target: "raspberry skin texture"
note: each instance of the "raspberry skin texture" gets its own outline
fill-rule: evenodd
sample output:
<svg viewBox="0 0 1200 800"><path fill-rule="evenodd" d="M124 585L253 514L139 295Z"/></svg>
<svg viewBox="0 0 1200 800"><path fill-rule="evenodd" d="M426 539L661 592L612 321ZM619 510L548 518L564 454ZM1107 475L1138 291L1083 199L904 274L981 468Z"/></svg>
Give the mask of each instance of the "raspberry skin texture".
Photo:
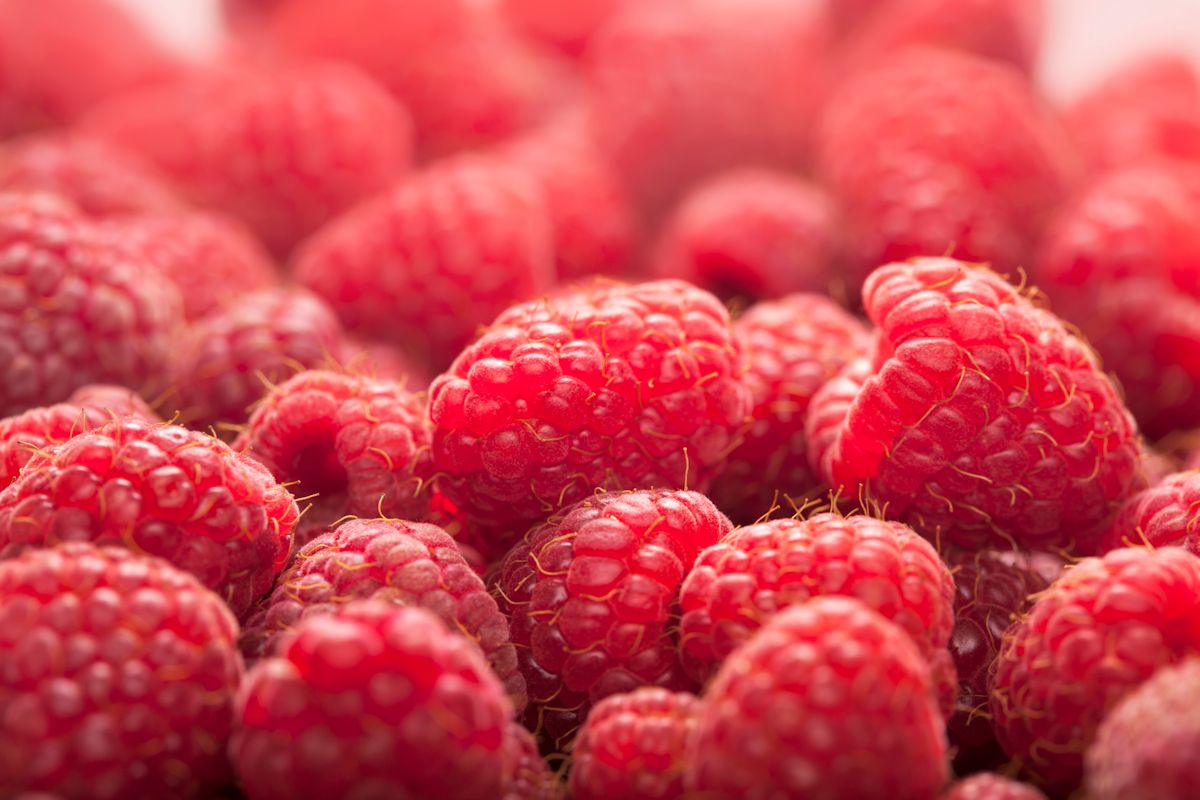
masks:
<svg viewBox="0 0 1200 800"><path fill-rule="evenodd" d="M452 800L490 800L500 795L509 770L507 735L512 707L476 647L425 609L368 601L346 605L333 613L310 617L294 630L277 656L262 660L250 670L240 692L230 753L240 784L250 800L269 800L299 797L392 797L407 800L437 797Z"/></svg>
<svg viewBox="0 0 1200 800"><path fill-rule="evenodd" d="M529 693L526 725L541 735L548 750L562 752L594 704L604 697L648 684L677 690L691 686L678 665L674 621L678 590L698 553L730 530L730 522L704 497L696 492L645 490L622 493L598 494L532 528L502 561L490 583L502 609L509 613L512 635Z"/></svg>
<svg viewBox="0 0 1200 800"><path fill-rule="evenodd" d="M941 796L941 800L1046 800L1046 796L1034 786L1013 780L994 773L979 773L966 778L954 784L946 793Z"/></svg>
<svg viewBox="0 0 1200 800"><path fill-rule="evenodd" d="M262 463L282 483L295 486L296 495L311 498L313 504L297 532L297 546L302 546L335 521L349 515L366 517L423 518L428 508L428 494L422 490L427 471L429 432L423 416L422 400L394 382L326 371L314 370L301 373L277 387L260 404L232 447Z"/></svg>
<svg viewBox="0 0 1200 800"><path fill-rule="evenodd" d="M136 552L160 557L193 575L223 598L239 618L246 615L254 601L266 593L285 564L298 511L294 499L255 461L235 453L213 437L172 425L158 425L125 416L38 453L27 463L18 478L0 494L0 558L11 557L31 547L45 547L68 541L89 541L99 545L122 545Z"/></svg>
<svg viewBox="0 0 1200 800"><path fill-rule="evenodd" d="M739 525L753 523L776 505L795 508L824 489L809 465L804 429L806 411L814 393L849 363L868 351L870 337L864 324L826 297L814 294L796 294L754 305L734 323L747 365L743 376L753 398L752 418L740 444L729 454L722 472L714 480L708 496Z"/></svg>
<svg viewBox="0 0 1200 800"><path fill-rule="evenodd" d="M433 426L433 456L440 490L468 514L492 524L534 522L591 494L595 489L692 488L702 492L721 467L751 406L748 391L741 379L741 353L724 306L712 295L680 281L661 281L628 286L598 281L547 299L511 307L430 386L430 416Z"/></svg>
<svg viewBox="0 0 1200 800"><path fill-rule="evenodd" d="M292 265L296 280L327 300L350 329L397 342L441 370L475 335L478 330L511 304L539 295L553 282L553 246L550 222L539 187L527 172L488 157L465 157L436 165L400 183L395 189L357 207L324 228L304 246Z"/></svg>
<svg viewBox="0 0 1200 800"><path fill-rule="evenodd" d="M556 773L552 771L540 754L537 741L531 732L518 722L510 722L509 730L510 763L514 764L512 775L506 786L502 800L563 800L564 794L563 786Z"/></svg>
<svg viewBox="0 0 1200 800"><path fill-rule="evenodd" d="M30 552L0 563L0 768L0 793L9 796L40 792L65 798L208 797L228 779L225 745L233 723L233 701L244 669L236 648L237 624L224 603L192 577L160 560L122 550L72 542L52 549Z"/></svg>
<svg viewBox="0 0 1200 800"><path fill-rule="evenodd" d="M1036 600L1025 617L1006 631L991 680L991 709L998 739L1011 757L1053 792L1069 792L1081 783L1084 755L1105 715L1123 698L1161 668L1200 650L1200 560L1178 547L1151 551L1141 548L1128 548L1078 562Z"/></svg>
<svg viewBox="0 0 1200 800"><path fill-rule="evenodd" d="M821 800L915 800L933 797L947 778L945 738L926 663L908 635L854 598L819 597L778 614L726 661L704 695L705 709L689 748L685 785L700 796L747 798L753 800L793 796Z"/></svg>
<svg viewBox="0 0 1200 800"><path fill-rule="evenodd" d="M1110 528L1101 541L1101 551L1106 552L1125 547L1180 547L1200 557L1200 522L1195 513L1200 501L1200 472L1190 470L1172 474L1153 485L1129 497L1119 510Z"/></svg>
<svg viewBox="0 0 1200 800"><path fill-rule="evenodd" d="M815 469L831 487L912 526L923 535L970 549L1017 544L1034 549L1074 548L1083 553L1095 550L1097 537L1125 498L1142 487L1141 446L1135 425L1109 378L1102 372L1087 345L1064 329L1061 321L990 270L949 258L921 258L878 268L863 287L865 313L878 325L874 355L851 364L813 397L806 425L809 454Z"/></svg>
<svg viewBox="0 0 1200 800"><path fill-rule="evenodd" d="M250 659L274 654L281 636L312 616L328 613L352 601L371 600L423 607L438 616L450 630L456 630L479 645L494 673L504 686L518 712L525 706L525 682L519 671L507 621L481 579L465 560L451 536L435 525L384 519L350 520L307 544L297 552L288 568L281 574L271 595L242 628L243 651Z"/></svg>
<svg viewBox="0 0 1200 800"><path fill-rule="evenodd" d="M657 687L642 687L626 693L611 696L598 703L589 715L575 742L569 785L572 800L601 800L617 797L633 800L668 800L683 796L683 774L686 743L698 724L703 705L699 698L687 692L673 692Z"/></svg>
<svg viewBox="0 0 1200 800"><path fill-rule="evenodd" d="M1088 797L1094 800L1116 800L1134 797L1144 800L1183 800L1192 796L1200 782L1200 771L1193 756L1200 745L1200 719L1194 702L1200 694L1200 660L1193 657L1177 665L1164 667L1124 699L1107 715L1086 755Z"/></svg>

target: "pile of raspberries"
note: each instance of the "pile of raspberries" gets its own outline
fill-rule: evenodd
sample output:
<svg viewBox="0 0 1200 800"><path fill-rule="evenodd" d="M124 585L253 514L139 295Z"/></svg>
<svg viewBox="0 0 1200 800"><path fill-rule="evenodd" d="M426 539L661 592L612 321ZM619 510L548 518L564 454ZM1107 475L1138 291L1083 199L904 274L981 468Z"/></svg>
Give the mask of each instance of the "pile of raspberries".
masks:
<svg viewBox="0 0 1200 800"><path fill-rule="evenodd" d="M1186 53L1156 53L1126 64L1070 104L1051 106L1033 83L1044 10L1037 0L225 0L223 38L205 53L176 53L112 0L0 0L0 797L4 800L1039 800L1195 800L1200 794L1200 83Z"/></svg>

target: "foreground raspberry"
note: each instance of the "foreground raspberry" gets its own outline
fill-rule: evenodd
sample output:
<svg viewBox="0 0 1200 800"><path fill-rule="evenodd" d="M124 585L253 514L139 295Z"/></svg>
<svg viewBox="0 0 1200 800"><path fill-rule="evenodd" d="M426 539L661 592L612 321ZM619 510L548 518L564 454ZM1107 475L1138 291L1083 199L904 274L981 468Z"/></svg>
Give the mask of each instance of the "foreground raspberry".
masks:
<svg viewBox="0 0 1200 800"><path fill-rule="evenodd" d="M949 258L924 258L883 266L869 277L862 294L867 315L879 326L873 356L854 363L815 395L806 424L810 457L822 478L845 496L880 508L930 538L942 537L971 549L989 543L1001 548L1012 542L1035 548L1073 547L1082 552L1093 551L1098 535L1122 501L1141 486L1140 446L1133 423L1115 388L1084 343L1066 331L1061 322L993 272Z"/></svg>
<svg viewBox="0 0 1200 800"><path fill-rule="evenodd" d="M162 561L115 549L73 543L0 561L0 757L0 784L6 796L43 792L51 796L115 800L134 797L209 797L226 779L225 743L233 720L233 697L243 673L235 642L238 625L222 602L191 576Z"/></svg>
<svg viewBox="0 0 1200 800"><path fill-rule="evenodd" d="M686 776L688 788L706 797L820 797L832 800L923 800L934 795L946 779L946 743L927 665L907 634L855 599L822 596L780 613L727 660L705 694L706 706L690 748Z"/></svg>
<svg viewBox="0 0 1200 800"><path fill-rule="evenodd" d="M662 281L630 286L599 282L509 309L433 383L430 393L434 462L440 474L438 487L466 512L491 524L532 522L593 493L596 488L688 487L703 491L721 465L749 408L747 391L738 374L740 352L726 310L714 296L681 282Z"/></svg>
<svg viewBox="0 0 1200 800"><path fill-rule="evenodd" d="M993 773L980 773L964 779L954 784L952 788L941 796L941 800L1046 800L1045 795L1034 786L1009 779Z"/></svg>
<svg viewBox="0 0 1200 800"><path fill-rule="evenodd" d="M1196 699L1200 694L1200 660L1191 658L1179 664L1163 668L1119 703L1105 719L1086 755L1088 797L1092 800L1119 800L1136 797L1142 800L1185 800L1193 796L1200 783L1200 767L1194 757L1200 744L1200 715L1197 711Z"/></svg>
<svg viewBox="0 0 1200 800"><path fill-rule="evenodd" d="M267 467L280 482L292 486L296 495L313 501L298 530L297 545L302 545L344 516L422 518L429 500L421 490L427 471L429 436L420 399L395 382L323 371L305 371L270 391L234 444L234 449L246 453Z"/></svg>
<svg viewBox="0 0 1200 800"><path fill-rule="evenodd" d="M1131 547L1078 563L1038 598L1025 618L1006 631L992 679L991 708L998 738L1008 754L1053 790L1067 793L1081 782L1084 754L1105 714L1161 667L1200 651L1200 559L1176 547L1153 551Z"/></svg>
<svg viewBox="0 0 1200 800"><path fill-rule="evenodd" d="M517 722L510 722L508 731L509 761L513 766L512 774L506 785L502 800L561 800L564 796L563 786L556 773L551 770L541 755L535 737L524 726Z"/></svg>
<svg viewBox="0 0 1200 800"><path fill-rule="evenodd" d="M1194 555L1200 556L1200 520L1195 512L1200 505L1200 472L1190 470L1169 475L1155 484L1128 498L1117 514L1110 528L1101 542L1101 550L1105 551L1132 546L1155 548L1172 546L1185 548Z"/></svg>
<svg viewBox="0 0 1200 800"><path fill-rule="evenodd" d="M668 800L682 796L686 745L702 714L703 703L688 692L673 692L655 687L643 687L627 693L610 696L596 705L581 729L575 742L569 786L573 800L602 800L617 797L633 800Z"/></svg>
<svg viewBox="0 0 1200 800"><path fill-rule="evenodd" d="M723 472L715 479L709 494L717 505L736 522L749 525L777 504L786 509L800 507L806 498L821 492L821 482L809 465L804 429L806 413L813 394L850 362L867 351L870 340L866 327L827 297L813 294L798 294L757 304L734 323L747 363L744 378L753 398L752 421L740 444L728 455Z"/></svg>
<svg viewBox="0 0 1200 800"><path fill-rule="evenodd" d="M359 602L307 620L293 631L277 656L262 660L250 671L240 693L237 723L230 751L241 786L251 800L300 797L350 797L370 789L371 796L491 800L499 796L506 778L507 726L513 709L475 646L426 610L377 602Z"/></svg>
<svg viewBox="0 0 1200 800"><path fill-rule="evenodd" d="M525 683L518 669L516 652L510 640L508 623L479 577L463 557L453 539L438 526L394 520L351 520L314 540L298 551L289 567L280 575L273 593L243 627L243 649L250 658L273 654L282 635L312 616L327 613L348 602L372 599L424 608L439 616L450 630L460 630L479 646L519 712L525 707Z"/></svg>
<svg viewBox="0 0 1200 800"><path fill-rule="evenodd" d="M76 541L123 545L135 551L160 557L193 574L222 597L240 618L248 612L253 602L268 591L285 564L298 511L290 494L275 482L264 468L209 436L176 426L154 424L126 416L35 455L18 478L0 494L0 557L9 557L26 549Z"/></svg>
<svg viewBox="0 0 1200 800"><path fill-rule="evenodd" d="M672 622L678 589L700 551L730 530L730 522L704 497L692 491L641 491L595 495L532 529L501 563L493 580L494 592L511 618L512 635L530 695L527 723L547 741L553 751L563 751L594 703L609 695L649 684L675 689L689 685L677 663L677 644Z"/></svg>

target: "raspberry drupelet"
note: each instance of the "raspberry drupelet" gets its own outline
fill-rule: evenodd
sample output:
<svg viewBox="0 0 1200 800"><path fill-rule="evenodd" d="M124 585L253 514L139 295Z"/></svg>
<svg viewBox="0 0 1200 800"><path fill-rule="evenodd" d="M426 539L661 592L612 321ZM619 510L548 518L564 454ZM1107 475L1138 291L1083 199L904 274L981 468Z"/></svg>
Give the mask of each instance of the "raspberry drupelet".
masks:
<svg viewBox="0 0 1200 800"><path fill-rule="evenodd" d="M537 741L531 732L520 723L515 721L509 723L509 734L510 762L513 766L512 774L506 785L502 800L563 800L564 788L557 773L552 770L540 753Z"/></svg>
<svg viewBox="0 0 1200 800"><path fill-rule="evenodd" d="M994 773L979 773L957 782L947 792L942 795L940 800L1046 800L1045 795L1033 785L1016 781Z"/></svg>
<svg viewBox="0 0 1200 800"><path fill-rule="evenodd" d="M1132 546L1142 546L1153 548L1172 546L1183 547L1194 555L1200 556L1200 520L1195 513L1200 504L1200 472L1190 470L1169 475L1155 484L1128 498L1117 514L1112 524L1101 541L1101 551L1106 551Z"/></svg>

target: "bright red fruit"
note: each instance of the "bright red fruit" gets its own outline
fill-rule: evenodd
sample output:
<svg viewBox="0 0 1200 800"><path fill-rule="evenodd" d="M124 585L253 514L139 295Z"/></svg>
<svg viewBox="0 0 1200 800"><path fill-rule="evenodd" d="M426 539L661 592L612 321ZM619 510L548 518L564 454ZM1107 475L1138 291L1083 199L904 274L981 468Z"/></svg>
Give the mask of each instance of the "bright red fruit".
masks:
<svg viewBox="0 0 1200 800"><path fill-rule="evenodd" d="M1003 777L994 773L980 773L956 782L945 794L941 795L941 800L1046 800L1045 795L1034 786Z"/></svg>
<svg viewBox="0 0 1200 800"><path fill-rule="evenodd" d="M1101 543L1102 551L1134 546L1154 548L1173 546L1185 548L1194 555L1200 556L1200 517L1195 513L1200 506L1200 472L1190 470L1169 475L1147 488L1129 497L1120 509Z"/></svg>
<svg viewBox="0 0 1200 800"><path fill-rule="evenodd" d="M509 722L509 735L510 761L513 765L512 776L506 784L502 800L562 800L564 793L563 785L555 771L550 768L539 752L537 741L531 732L518 722Z"/></svg>
<svg viewBox="0 0 1200 800"><path fill-rule="evenodd" d="M570 55L577 56L581 55L589 42L613 13L617 11L626 0L576 0L566 4L558 0L501 0L500 6L507 17L520 31L538 41L557 48Z"/></svg>

